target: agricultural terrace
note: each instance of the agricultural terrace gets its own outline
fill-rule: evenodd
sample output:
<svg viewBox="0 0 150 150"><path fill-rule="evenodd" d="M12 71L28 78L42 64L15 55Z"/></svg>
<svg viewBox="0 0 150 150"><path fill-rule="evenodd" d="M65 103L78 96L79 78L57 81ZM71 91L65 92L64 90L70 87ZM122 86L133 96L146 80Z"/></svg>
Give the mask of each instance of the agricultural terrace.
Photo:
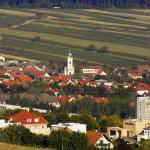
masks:
<svg viewBox="0 0 150 150"><path fill-rule="evenodd" d="M85 62L86 61L90 63L97 64L103 64L130 65L134 65L144 63L150 63L150 10L139 10L133 9L131 10L123 9L54 9L38 10L40 9L18 9L14 10L0 9L0 30L1 36L0 49L0 53L34 59L41 60L61 61L65 59L69 49L72 51L73 55L77 61ZM96 48L100 48L106 46L110 52L105 53L89 52L84 49L90 45L94 45ZM38 40L32 40L38 38Z"/></svg>

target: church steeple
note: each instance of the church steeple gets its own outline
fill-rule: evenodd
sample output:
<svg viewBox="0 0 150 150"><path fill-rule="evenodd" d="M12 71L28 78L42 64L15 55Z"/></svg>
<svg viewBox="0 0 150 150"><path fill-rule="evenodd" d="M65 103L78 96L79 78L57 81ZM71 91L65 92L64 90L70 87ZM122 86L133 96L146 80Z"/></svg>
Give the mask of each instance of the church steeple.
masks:
<svg viewBox="0 0 150 150"><path fill-rule="evenodd" d="M64 74L67 75L73 75L74 74L74 70L73 59L71 51L69 51L68 54L67 61L67 65L64 70Z"/></svg>

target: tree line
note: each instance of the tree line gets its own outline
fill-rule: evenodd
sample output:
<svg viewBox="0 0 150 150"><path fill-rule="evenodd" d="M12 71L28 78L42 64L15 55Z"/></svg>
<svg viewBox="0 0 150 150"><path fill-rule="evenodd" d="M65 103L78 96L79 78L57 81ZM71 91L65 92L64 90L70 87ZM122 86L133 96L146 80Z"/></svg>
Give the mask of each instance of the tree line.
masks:
<svg viewBox="0 0 150 150"><path fill-rule="evenodd" d="M69 133L65 131L52 131L50 135L49 136L41 135L37 135L33 133L30 132L30 130L22 126L18 126L14 125L3 129L0 129L0 142L9 143L19 145L23 145L40 147L49 148L60 150L61 150L63 146L63 150L80 150L80 148L83 150L91 150L93 149L89 147L88 139L86 135L82 133L76 132Z"/></svg>
<svg viewBox="0 0 150 150"><path fill-rule="evenodd" d="M10 7L33 7L31 8L38 7L44 7L42 8L51 7L67 7L69 8L74 7L78 8L95 7L110 7L127 8L150 8L150 1L148 0L0 0L0 6Z"/></svg>

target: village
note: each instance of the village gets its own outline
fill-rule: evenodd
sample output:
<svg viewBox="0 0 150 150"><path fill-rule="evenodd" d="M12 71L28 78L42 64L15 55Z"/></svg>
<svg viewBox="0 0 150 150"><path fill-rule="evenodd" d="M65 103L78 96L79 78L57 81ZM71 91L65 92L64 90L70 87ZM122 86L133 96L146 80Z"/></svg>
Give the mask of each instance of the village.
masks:
<svg viewBox="0 0 150 150"><path fill-rule="evenodd" d="M121 66L113 66L90 65L78 66L78 74L74 64L72 52L69 52L68 54L66 63L60 67L51 66L40 63L35 63L23 60L24 61L16 60L11 60L6 58L1 55L0 60L0 112L4 112L8 110L14 111L19 110L18 112L7 116L6 118L1 117L0 124L0 129L3 129L13 125L22 126L26 127L33 133L40 135L50 135L52 131L78 132L83 133L88 137L89 144L96 148L103 148L114 149L116 146L114 141L120 139L121 139L128 144L139 144L143 140L150 139L150 69L149 65L145 64L128 68ZM57 123L46 119L43 114L51 113L58 110L62 113L66 113L68 118L74 118L86 111L87 107L87 115L90 112L95 121L100 122L99 127L89 127L89 124L86 124L86 121L74 119L66 120L61 118ZM104 120L109 122L109 118L104 117L112 115L113 116L118 115L121 119L121 123L114 123L113 121L109 124L102 123ZM93 110L88 110L89 109L98 108ZM119 106L121 110L117 110ZM106 114L102 114L105 110ZM105 129L102 128L104 125Z"/></svg>

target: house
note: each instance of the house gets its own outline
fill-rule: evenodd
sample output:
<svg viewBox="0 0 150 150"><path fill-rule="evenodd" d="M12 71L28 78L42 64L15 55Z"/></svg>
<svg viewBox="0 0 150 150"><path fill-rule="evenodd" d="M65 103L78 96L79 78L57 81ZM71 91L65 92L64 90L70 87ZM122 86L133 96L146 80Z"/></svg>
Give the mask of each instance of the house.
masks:
<svg viewBox="0 0 150 150"><path fill-rule="evenodd" d="M31 83L32 82L32 78L30 76L19 73L18 73L14 75L13 74L14 80L19 81L23 84L26 83Z"/></svg>
<svg viewBox="0 0 150 150"><path fill-rule="evenodd" d="M5 69L0 69L0 80L3 81L7 81L13 79L13 76L9 73L10 72Z"/></svg>
<svg viewBox="0 0 150 150"><path fill-rule="evenodd" d="M72 123L63 123L55 124L51 125L51 129L56 131L59 130L65 129L66 131L66 129L73 132L77 132L86 133L87 128L86 124L74 123L70 122Z"/></svg>
<svg viewBox="0 0 150 150"><path fill-rule="evenodd" d="M43 91L46 93L52 93L56 96L58 96L59 92L59 89L55 88L53 88L49 87L51 88L47 88Z"/></svg>
<svg viewBox="0 0 150 150"><path fill-rule="evenodd" d="M3 119L0 119L0 129L3 128L1 129L5 128L9 127L9 126L14 124L15 123L11 123Z"/></svg>
<svg viewBox="0 0 150 150"><path fill-rule="evenodd" d="M128 71L128 76L131 78L135 80L138 79L142 79L142 76L144 72L145 71L137 69L133 69Z"/></svg>
<svg viewBox="0 0 150 150"><path fill-rule="evenodd" d="M71 78L67 75L57 75L52 77L53 82L68 82L70 79Z"/></svg>
<svg viewBox="0 0 150 150"><path fill-rule="evenodd" d="M150 93L150 85L149 85L145 83L139 82L141 83L139 83L133 87L136 92L138 95L142 95Z"/></svg>
<svg viewBox="0 0 150 150"><path fill-rule="evenodd" d="M27 128L32 132L36 134L38 134L49 135L50 133L50 129L46 126L48 125L48 121L47 120L46 121L44 117L33 112L25 111L27 110L23 110L17 114L9 116L8 119L9 122L11 122L19 123L23 126Z"/></svg>
<svg viewBox="0 0 150 150"><path fill-rule="evenodd" d="M85 86L83 85L89 86L96 87L97 85L96 81L91 80L87 79L83 79L85 80L81 80L80 83L81 86Z"/></svg>
<svg viewBox="0 0 150 150"><path fill-rule="evenodd" d="M143 131L143 129L149 126L150 126L150 122L149 120L145 120L131 119L127 119L123 121L123 126L122 128L118 127L108 127L107 130L108 137L114 140L117 140L115 139L126 137L131 138L138 135L139 134Z"/></svg>
<svg viewBox="0 0 150 150"><path fill-rule="evenodd" d="M144 140L150 140L150 126L146 127L148 128L144 128L144 129L141 133L137 135L137 140L138 142Z"/></svg>
<svg viewBox="0 0 150 150"><path fill-rule="evenodd" d="M58 97L60 102L62 103L66 102L70 102L74 100L75 100L77 99L73 96L63 95L61 95Z"/></svg>
<svg viewBox="0 0 150 150"><path fill-rule="evenodd" d="M59 98L59 102L61 103L70 102L77 100L80 100L84 97L80 95L71 96L73 95L61 95L57 98Z"/></svg>
<svg viewBox="0 0 150 150"><path fill-rule="evenodd" d="M27 66L24 68L23 69L24 74L29 74L34 76L34 77L39 79L50 78L50 75L46 72L40 69L39 67L35 66Z"/></svg>
<svg viewBox="0 0 150 150"><path fill-rule="evenodd" d="M103 148L108 149L106 148L113 149L114 148L114 144L113 146L112 142L109 141L104 134L104 133L92 131L87 131L87 135L88 139L90 145L96 147L97 148L101 148L99 149Z"/></svg>
<svg viewBox="0 0 150 150"><path fill-rule="evenodd" d="M16 80L11 80L4 82L0 83L0 84L4 85L8 88L9 88L15 85L22 85L22 83L20 81Z"/></svg>
<svg viewBox="0 0 150 150"><path fill-rule="evenodd" d="M3 110L12 110L21 109L21 106L14 105L4 104L0 104L0 109Z"/></svg>
<svg viewBox="0 0 150 150"><path fill-rule="evenodd" d="M104 72L101 66L82 66L81 68L81 72L86 75L91 76L99 75L106 76L107 75L106 72Z"/></svg>
<svg viewBox="0 0 150 150"><path fill-rule="evenodd" d="M128 135L129 129L122 128L118 127L108 127L107 130L107 134L110 139L115 140L116 140L120 138L128 137Z"/></svg>

